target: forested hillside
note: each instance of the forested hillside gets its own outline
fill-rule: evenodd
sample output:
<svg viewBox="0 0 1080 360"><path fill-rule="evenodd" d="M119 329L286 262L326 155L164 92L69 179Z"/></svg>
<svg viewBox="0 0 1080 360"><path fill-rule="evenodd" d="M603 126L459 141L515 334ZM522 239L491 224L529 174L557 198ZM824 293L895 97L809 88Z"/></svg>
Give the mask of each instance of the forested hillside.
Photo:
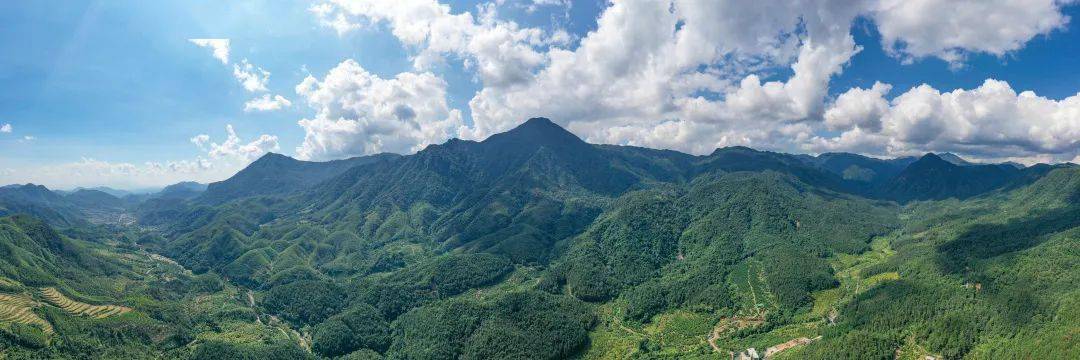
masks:
<svg viewBox="0 0 1080 360"><path fill-rule="evenodd" d="M0 219L0 353L9 358L93 358L278 359L313 358L372 359L725 359L752 352L775 359L926 359L1075 358L1080 351L1080 252L1080 169L1070 165L971 164L930 154L919 158L879 159L853 154L791 155L730 146L702 156L636 147L589 144L544 118L481 141L451 140L406 156L378 155L326 163L303 162L275 154L266 155L230 179L202 187L188 184L133 202L86 189L63 197L37 186L0 189L4 212L25 214ZM106 208L131 222L88 221L88 217Z"/></svg>

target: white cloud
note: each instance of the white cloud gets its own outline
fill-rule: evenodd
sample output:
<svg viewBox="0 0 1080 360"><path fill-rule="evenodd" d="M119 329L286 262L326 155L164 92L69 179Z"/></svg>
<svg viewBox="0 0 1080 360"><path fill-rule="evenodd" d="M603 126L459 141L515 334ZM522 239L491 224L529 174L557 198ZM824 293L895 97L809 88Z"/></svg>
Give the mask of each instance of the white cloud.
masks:
<svg viewBox="0 0 1080 360"><path fill-rule="evenodd" d="M318 3L311 6L308 10L314 14L322 26L329 27L335 30L339 35L343 35L349 32L360 28L360 25L349 20L346 14L336 11L336 9L331 3Z"/></svg>
<svg viewBox="0 0 1080 360"><path fill-rule="evenodd" d="M901 110L916 106L914 100L889 102L890 85L878 83L869 89L852 88L833 100L829 96L830 82L861 49L850 33L856 17L865 16L873 20L883 37L882 42L895 56L910 60L934 55L958 67L967 53L1003 54L1018 49L1034 37L1061 28L1068 20L1059 9L1068 1L808 0L784 1L654 1L612 0L599 16L595 29L577 39L556 28L529 28L498 18L497 6L488 2L472 12L453 13L450 7L431 0L329 0L310 8L321 23L341 33L383 25L411 51L414 70L420 73L445 60L461 60L484 84L469 102L473 123L458 128L458 136L478 139L510 128L530 117L547 116L590 141L668 148L705 154L720 146L743 145L779 151L815 151L844 148L899 154L946 145L958 152L980 150L967 141L985 142L1001 141L1035 152L1071 153L1075 147L1040 131L1043 125L1025 124L1019 127L1041 135L1042 141L1022 140L1014 125L1003 135L961 133L936 123L964 123L950 118L968 116L960 110L933 115L938 120L900 132ZM374 151L358 146L379 143L353 118L326 116L301 122L309 137L302 148L323 158ZM992 128L985 116L978 126ZM915 147L929 135L937 139ZM437 137L409 143L421 144Z"/></svg>
<svg viewBox="0 0 1080 360"><path fill-rule="evenodd" d="M190 159L163 161L149 161L140 163L124 162L115 162L86 157L78 161L65 163L27 166L0 171L0 184L21 183L30 183L42 184L55 189L65 189L81 186L98 186L102 185L125 189L141 189L149 187L158 187L182 181L214 182L224 180L267 152L279 150L277 136L262 135L251 141L242 140L231 125L226 125L226 140L220 144L211 141L210 135L201 134L193 137L189 140L200 149L200 154Z"/></svg>
<svg viewBox="0 0 1080 360"><path fill-rule="evenodd" d="M777 135L801 128L790 123L819 119L830 79L859 50L843 24L849 24L857 13L850 3L829 2L784 4L755 2L614 2L601 16L596 30L585 36L576 50L552 49L548 54L551 62L524 85L504 89L484 88L470 103L478 137L507 129L530 116L550 116L591 141L622 143L672 148L704 154L719 146L738 144L769 147ZM757 71L787 65L794 75L784 81L763 81ZM679 131L682 141L669 141L670 136L659 136L656 131Z"/></svg>
<svg viewBox="0 0 1080 360"><path fill-rule="evenodd" d="M1030 91L1018 93L1006 82L990 79L977 88L942 92L928 85L917 86L891 100L884 109L879 106L884 102L883 91L853 89L842 95L827 113L855 114L853 102L871 103L880 127L862 127L859 121L834 121L835 128L845 130L842 134L832 138L824 137L815 140L815 147L832 150L853 149L883 154L910 154L928 151L955 151L985 158L998 158L1043 155L1062 161L1070 159L1080 152L1080 94L1059 100L1041 97Z"/></svg>
<svg viewBox="0 0 1080 360"><path fill-rule="evenodd" d="M881 129L880 119L889 110L889 105L884 97L891 89L892 85L876 82L871 89L853 88L840 95L824 115L825 125L829 130L848 129L855 127L877 131Z"/></svg>
<svg viewBox="0 0 1080 360"><path fill-rule="evenodd" d="M219 60L224 64L229 64L230 43L230 39L188 39L188 41L200 47L204 47L212 49L212 53L213 57Z"/></svg>
<svg viewBox="0 0 1080 360"><path fill-rule="evenodd" d="M452 14L449 6L430 0L381 1L377 0L333 0L315 5L310 9L324 26L332 27L341 34L361 27L362 23L387 23L396 37L405 45L418 50L413 59L413 65L418 70L426 70L444 61L444 55L454 55L464 60L466 66L477 71L486 86L507 86L527 80L535 69L547 60L537 47L565 44L569 39L568 33L558 28L548 32L535 28L521 28L515 22L498 20L494 4L481 5L477 17L468 12Z"/></svg>
<svg viewBox="0 0 1080 360"><path fill-rule="evenodd" d="M233 76L240 82L244 89L250 92L267 91L267 85L269 80L270 72L249 63L247 59L243 59L241 64L234 64Z"/></svg>
<svg viewBox="0 0 1080 360"><path fill-rule="evenodd" d="M564 32L519 27L516 23L498 20L494 6L480 6L476 16L468 12L452 14L449 7L430 0L377 1L337 0L317 5L312 11L326 24L340 19L354 25L386 23L393 34L415 52L414 67L421 70L449 55L457 56L478 74L484 86L469 103L474 123L460 134L471 139L506 130L532 116L548 116L591 141L660 146L701 153L723 145L738 144L770 146L777 134L809 137L810 127L795 123L821 120L830 77L840 72L844 64L859 51L848 31L853 20L865 7L861 1L750 2L732 1L615 1L599 16L596 29L583 37L575 50L562 48L570 43ZM793 74L787 81L764 80L769 72L789 66ZM680 142L670 141L670 131L682 134Z"/></svg>
<svg viewBox="0 0 1080 360"><path fill-rule="evenodd" d="M316 113L315 118L299 120L299 125L305 129L305 140L296 150L299 158L321 160L384 152L408 153L416 151L429 144L443 141L453 136L463 124L460 111L450 109L446 101L446 82L431 73L401 73L388 80L368 72L353 60L346 60L331 70L321 81L309 75L295 90Z"/></svg>
<svg viewBox="0 0 1080 360"><path fill-rule="evenodd" d="M246 161L254 160L268 152L279 150L278 137L265 134L250 142L244 143L236 133L232 125L226 125L227 139L222 143L209 143L208 147L209 149L208 155L213 159L221 158ZM196 145L205 144L203 134L192 138Z"/></svg>
<svg viewBox="0 0 1080 360"><path fill-rule="evenodd" d="M192 143L202 150L205 150L207 145L209 144L210 139L209 135L204 134L200 134L191 138L190 141Z"/></svg>
<svg viewBox="0 0 1080 360"><path fill-rule="evenodd" d="M23 136L23 140L26 141L31 141L36 140L36 138L35 136L27 135L25 136Z"/></svg>
<svg viewBox="0 0 1080 360"><path fill-rule="evenodd" d="M271 98L271 94L264 94L263 96L252 99L248 101L244 104L244 111L247 112L257 111L259 112L280 110L280 109L289 107L293 104L289 100L280 95L275 95Z"/></svg>
<svg viewBox="0 0 1080 360"><path fill-rule="evenodd" d="M1063 28L1070 19L1061 12L1061 6L1072 1L1052 0L884 0L877 3L870 13L882 37L883 46L892 53L910 60L930 56L934 56L958 65L968 52L983 52L999 56L1021 48L1026 42L1039 35Z"/></svg>
<svg viewBox="0 0 1080 360"><path fill-rule="evenodd" d="M6 123L2 125L0 125L0 133L10 133L13 131L13 127L10 123Z"/></svg>

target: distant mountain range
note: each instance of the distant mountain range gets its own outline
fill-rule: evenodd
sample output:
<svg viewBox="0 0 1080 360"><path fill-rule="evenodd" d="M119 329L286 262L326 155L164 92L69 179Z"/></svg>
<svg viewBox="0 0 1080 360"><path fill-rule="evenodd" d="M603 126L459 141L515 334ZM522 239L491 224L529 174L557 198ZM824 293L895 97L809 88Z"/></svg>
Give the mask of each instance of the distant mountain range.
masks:
<svg viewBox="0 0 1080 360"><path fill-rule="evenodd" d="M43 219L53 225L70 226L88 223L121 223L134 221L134 214L147 203L164 199L181 200L188 200L196 197L206 190L206 185L193 182L182 182L167 187L155 193L135 193L103 187L87 188L80 188L70 191L52 191L43 186L31 184L19 185L9 185L0 187L0 216L16 214L28 214Z"/></svg>
<svg viewBox="0 0 1080 360"><path fill-rule="evenodd" d="M1034 180L1055 168L1071 166L1066 164L1025 167L1017 163L977 164L950 153L888 159L881 159L850 153L825 153L817 156L797 155L760 151L744 147L719 148L710 155L696 156L668 150L657 150L638 147L588 144L547 119L535 118L508 132L495 135L481 142L453 139L444 144L433 145L414 155L379 154L325 162L300 161L281 154L267 153L227 180L208 184L181 181L156 192L140 194L105 187L81 188L71 191L51 191L38 185L10 185L0 188L0 215L21 212L32 213L62 224L76 221L88 210L136 211L139 207L170 207L187 200L213 205L253 196L285 196L305 192L312 201L335 202L341 193L371 191L355 188L375 181L389 186L384 190L404 192L393 196L423 196L424 192L451 190L438 196L462 197L469 188L506 186L509 181L548 181L605 194L617 194L641 182L684 181L707 171L774 171L791 174L811 184L871 198L908 202L915 200L963 199Z"/></svg>

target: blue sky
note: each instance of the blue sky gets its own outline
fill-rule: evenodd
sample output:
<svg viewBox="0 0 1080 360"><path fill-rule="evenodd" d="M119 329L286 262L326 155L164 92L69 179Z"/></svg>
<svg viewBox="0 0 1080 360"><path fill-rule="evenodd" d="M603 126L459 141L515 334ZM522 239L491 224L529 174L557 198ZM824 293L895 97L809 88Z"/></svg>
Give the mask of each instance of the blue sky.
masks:
<svg viewBox="0 0 1080 360"><path fill-rule="evenodd" d="M407 153L451 137L481 138L537 115L548 116L589 141L639 145L703 153L719 146L738 145L793 152L855 151L877 156L895 156L930 151L950 151L985 160L1070 161L1079 157L1076 141L1061 137L1080 133L1075 96L1080 89L1080 25L1075 22L1080 6L1059 1L1017 16L1016 1L997 1L1023 36L1002 39L993 21L963 24L929 11L915 23L867 1L866 10L822 20L809 19L810 10L760 21L777 24L762 33L791 35L766 46L742 46L753 30L702 29L692 2L676 1L657 19L635 2L505 0L496 4L477 0L436 5L433 0L402 1L445 11L412 15L354 5L363 1L68 1L63 6L27 1L0 2L0 114L0 158L0 183L36 182L59 188L98 185L132 188L158 186L182 180L219 181L267 150L319 161L384 151ZM471 16L454 34L466 37L465 44L438 37L431 26L419 28L424 39L401 37L409 27L464 14ZM234 77L234 66L245 61L270 73L265 90L249 91ZM804 74L806 84L796 81L795 64L812 60L800 51L814 50L839 56ZM695 47L682 48L674 38L693 29L711 37L700 46L718 53L702 61ZM229 39L229 62L225 64L188 39ZM272 111L245 111L245 102L265 95L286 97L291 105ZM910 29L939 27L941 39L963 27L955 42L940 44L937 39ZM996 97L1003 86L1015 93L1030 91L1043 99L1033 106L1021 95ZM747 4L730 6L715 17L740 16ZM650 37L667 19L675 22L665 36ZM875 83L890 84L887 93L850 91L873 88ZM765 89L770 80L788 87L771 95ZM604 15L632 20L617 23L597 21ZM327 21L339 18L347 28L341 32ZM924 83L938 95L911 90ZM898 39L899 48L888 49L885 38ZM743 81L750 76L760 79L758 88ZM308 93L296 88L310 76ZM479 41L513 33L501 42ZM934 114L911 114L922 105ZM235 130L236 140L229 143L228 126ZM1008 119L978 112L1009 113ZM838 25L844 31L816 30ZM989 11L959 7L951 11ZM843 41L850 34L856 49ZM341 67L349 59L357 66ZM209 141L192 141L201 134Z"/></svg>

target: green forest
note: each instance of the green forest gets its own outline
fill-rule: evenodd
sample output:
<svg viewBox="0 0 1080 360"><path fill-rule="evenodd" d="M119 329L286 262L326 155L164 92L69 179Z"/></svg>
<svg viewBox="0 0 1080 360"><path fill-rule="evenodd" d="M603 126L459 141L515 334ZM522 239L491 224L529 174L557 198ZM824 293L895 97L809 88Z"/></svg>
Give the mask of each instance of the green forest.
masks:
<svg viewBox="0 0 1080 360"><path fill-rule="evenodd" d="M792 155L730 146L702 156L636 147L589 144L545 119L533 119L515 129L480 141L451 140L408 156L384 155L326 163L306 162L271 153L229 179L179 195L107 200L99 194L62 194L29 184L0 189L0 359L728 359L753 353L771 359L1080 359L1080 168L1069 164L1031 166L952 164L931 153L917 159L876 159L854 154Z"/></svg>

